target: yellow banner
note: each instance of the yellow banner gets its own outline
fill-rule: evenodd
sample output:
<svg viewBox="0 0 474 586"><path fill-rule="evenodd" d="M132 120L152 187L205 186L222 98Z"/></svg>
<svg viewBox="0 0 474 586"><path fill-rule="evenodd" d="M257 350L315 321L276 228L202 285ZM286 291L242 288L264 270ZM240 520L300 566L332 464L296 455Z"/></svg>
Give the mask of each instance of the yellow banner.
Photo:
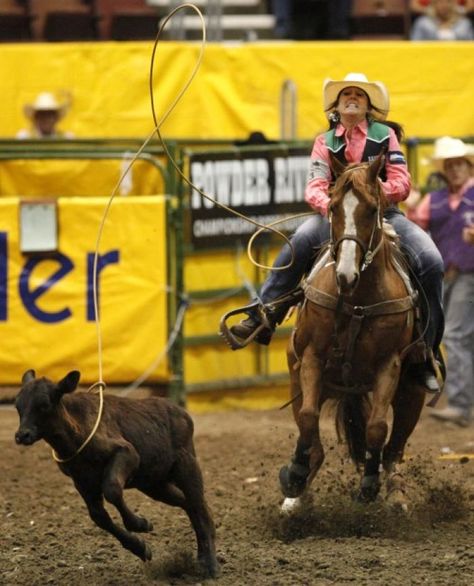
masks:
<svg viewBox="0 0 474 586"><path fill-rule="evenodd" d="M322 110L322 83L325 78L341 79L349 72L364 72L370 80L382 80L389 90L391 101L390 117L404 125L407 135L429 137L444 135L466 136L474 132L474 123L471 106L474 94L474 78L472 71L474 44L470 42L353 41L351 42L266 42L235 44L207 44L202 65L189 89L161 129L165 137L206 139L246 137L251 130L262 130L270 138L280 138L280 91L285 80L291 79L297 87L297 138L310 140L328 125ZM151 114L148 80L152 42L102 43L3 44L0 54L0 70L2 74L2 136L11 137L28 123L23 114L24 105L32 102L39 91L71 92L72 108L61 123L61 129L71 131L78 137L147 136L154 126ZM160 43L156 56L154 79L155 99L158 119L165 113L189 78L198 58L200 48L198 43Z"/></svg>
<svg viewBox="0 0 474 586"><path fill-rule="evenodd" d="M199 291L203 294L209 288L208 299L204 296L192 303L186 314L184 330L187 338L203 338L199 344L190 344L186 346L184 358L186 384L192 386L221 381L223 387L232 385L231 380L237 388L242 378L256 378L268 375L287 374L286 355L287 339L275 337L269 347L255 344L233 353L222 339L218 342L206 342L206 336L217 335L220 319L224 313L249 303L252 297L251 291L244 290L241 294L225 295L213 293L211 289L238 290L248 282L259 283L266 277L266 271L258 269L250 263L244 250L230 250L202 252L188 256L185 263L185 277L186 289L192 296L192 291ZM278 251L278 248L270 248L267 256L261 249L259 254L254 250L263 265L271 265ZM282 327L291 327L294 323L294 317Z"/></svg>
<svg viewBox="0 0 474 586"><path fill-rule="evenodd" d="M33 198L72 196L100 196L106 193L112 193L129 164L130 159L121 160L80 160L76 159L68 160L45 159L41 160L20 160L0 161L0 196L13 196L20 195L24 197ZM130 171L128 171L118 190L118 195L152 195L165 192L164 182L161 162L153 158L151 163L140 160L135 161Z"/></svg>
<svg viewBox="0 0 474 586"><path fill-rule="evenodd" d="M56 379L73 369L81 370L83 382L91 383L97 381L99 360L97 330L94 315L92 280L94 255L99 227L108 198L58 198L58 224L59 242L58 251L48 257L20 253L20 198L0 198L0 331L3 342L0 346L0 384L18 384L24 371L32 367L41 375ZM101 241L98 268L99 311L101 320L103 375L106 384L132 381L146 371L162 355L167 339L166 296L166 202L163 196L115 198L109 211ZM153 371L150 380L168 380L166 356Z"/></svg>

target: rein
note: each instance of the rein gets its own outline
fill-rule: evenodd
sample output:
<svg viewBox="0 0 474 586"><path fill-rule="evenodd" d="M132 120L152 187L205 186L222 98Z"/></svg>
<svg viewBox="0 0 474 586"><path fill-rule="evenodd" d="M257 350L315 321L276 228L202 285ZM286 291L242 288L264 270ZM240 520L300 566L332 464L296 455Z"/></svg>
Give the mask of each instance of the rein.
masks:
<svg viewBox="0 0 474 586"><path fill-rule="evenodd" d="M378 201L377 210L377 217L372 227L368 245L366 245L364 241L356 235L352 234L344 234L334 242L332 224L332 214L329 215L330 231L330 244L331 255L334 261L336 261L337 253L338 250L343 241L348 240L354 241L361 249L363 254L361 264L359 269L362 273L372 263L374 258L380 249L383 243L383 238L381 238L375 248L372 249L374 239L376 232L382 230L380 203ZM356 167L350 170L362 168L363 167Z"/></svg>

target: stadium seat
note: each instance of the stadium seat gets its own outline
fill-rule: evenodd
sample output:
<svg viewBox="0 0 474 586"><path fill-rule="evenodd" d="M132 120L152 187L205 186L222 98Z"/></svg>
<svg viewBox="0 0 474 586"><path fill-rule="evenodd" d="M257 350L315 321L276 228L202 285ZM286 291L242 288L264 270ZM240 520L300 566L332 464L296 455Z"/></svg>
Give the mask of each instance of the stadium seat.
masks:
<svg viewBox="0 0 474 586"><path fill-rule="evenodd" d="M91 0L30 0L31 9L31 13L34 18L34 23L35 39L42 41L64 41L87 40L94 40L98 38L96 22L96 18Z"/></svg>
<svg viewBox="0 0 474 586"><path fill-rule="evenodd" d="M100 38L104 40L141 40L154 39L158 29L159 18L157 10L147 5L146 0L94 0L96 14L99 16L99 24Z"/></svg>
<svg viewBox="0 0 474 586"><path fill-rule="evenodd" d="M361 40L366 39L408 39L411 21L409 0L354 0L351 17L352 29L353 33L352 38Z"/></svg>
<svg viewBox="0 0 474 586"><path fill-rule="evenodd" d="M30 40L32 38L31 23L28 2L25 0L0 0L0 42L10 42Z"/></svg>

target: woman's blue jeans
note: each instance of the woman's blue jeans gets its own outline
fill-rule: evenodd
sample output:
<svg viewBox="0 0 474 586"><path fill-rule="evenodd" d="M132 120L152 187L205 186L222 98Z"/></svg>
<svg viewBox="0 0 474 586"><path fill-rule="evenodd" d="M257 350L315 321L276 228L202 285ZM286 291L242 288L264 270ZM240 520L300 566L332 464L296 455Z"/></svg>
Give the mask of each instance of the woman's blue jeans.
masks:
<svg viewBox="0 0 474 586"><path fill-rule="evenodd" d="M409 261L410 266L423 290L421 294L421 302L424 326L426 324L425 340L428 346L436 352L442 339L444 328L443 297L443 281L444 267L442 257L430 236L416 224L407 219L397 207L390 207L385 212L384 216L400 237L400 244ZM271 271L262 286L260 292L260 300L264 303L268 303L287 293L298 286L299 282L310 269L314 259L314 251L330 239L329 221L318 213L307 219L295 232L290 239L293 249L294 258L290 268L280 271ZM290 264L292 256L290 246L286 243L274 261L274 268ZM422 302L426 295L426 303Z"/></svg>

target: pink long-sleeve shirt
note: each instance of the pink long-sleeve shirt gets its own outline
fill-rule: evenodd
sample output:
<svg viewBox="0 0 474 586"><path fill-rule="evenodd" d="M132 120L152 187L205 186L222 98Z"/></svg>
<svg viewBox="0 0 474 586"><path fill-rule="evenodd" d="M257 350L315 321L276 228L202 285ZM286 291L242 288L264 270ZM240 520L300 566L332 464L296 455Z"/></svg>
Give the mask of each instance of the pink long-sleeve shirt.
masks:
<svg viewBox="0 0 474 586"><path fill-rule="evenodd" d="M425 230L429 229L431 217L431 195L429 192L415 208L411 208L407 210L407 217L416 223ZM458 208L466 192L474 186L474 177L467 180L459 190L455 192L450 192L448 196L448 204L451 210L454 211Z"/></svg>
<svg viewBox="0 0 474 586"><path fill-rule="evenodd" d="M311 177L307 184L305 192L305 198L308 204L322 215L326 215L329 200L328 192L331 180L331 174L329 152L325 140L325 133L316 137L311 154ZM401 153L401 147L393 129L389 128L389 150L385 165L387 180L382 183L384 192L390 202L397 203L405 200L408 196L411 186L411 180L405 161L401 162L398 156L396 164L390 162L390 152ZM346 143L344 154L348 163L356 163L361 161L363 154L367 137L368 123L364 120L349 131L340 123L336 129L336 136L340 137L344 135Z"/></svg>

